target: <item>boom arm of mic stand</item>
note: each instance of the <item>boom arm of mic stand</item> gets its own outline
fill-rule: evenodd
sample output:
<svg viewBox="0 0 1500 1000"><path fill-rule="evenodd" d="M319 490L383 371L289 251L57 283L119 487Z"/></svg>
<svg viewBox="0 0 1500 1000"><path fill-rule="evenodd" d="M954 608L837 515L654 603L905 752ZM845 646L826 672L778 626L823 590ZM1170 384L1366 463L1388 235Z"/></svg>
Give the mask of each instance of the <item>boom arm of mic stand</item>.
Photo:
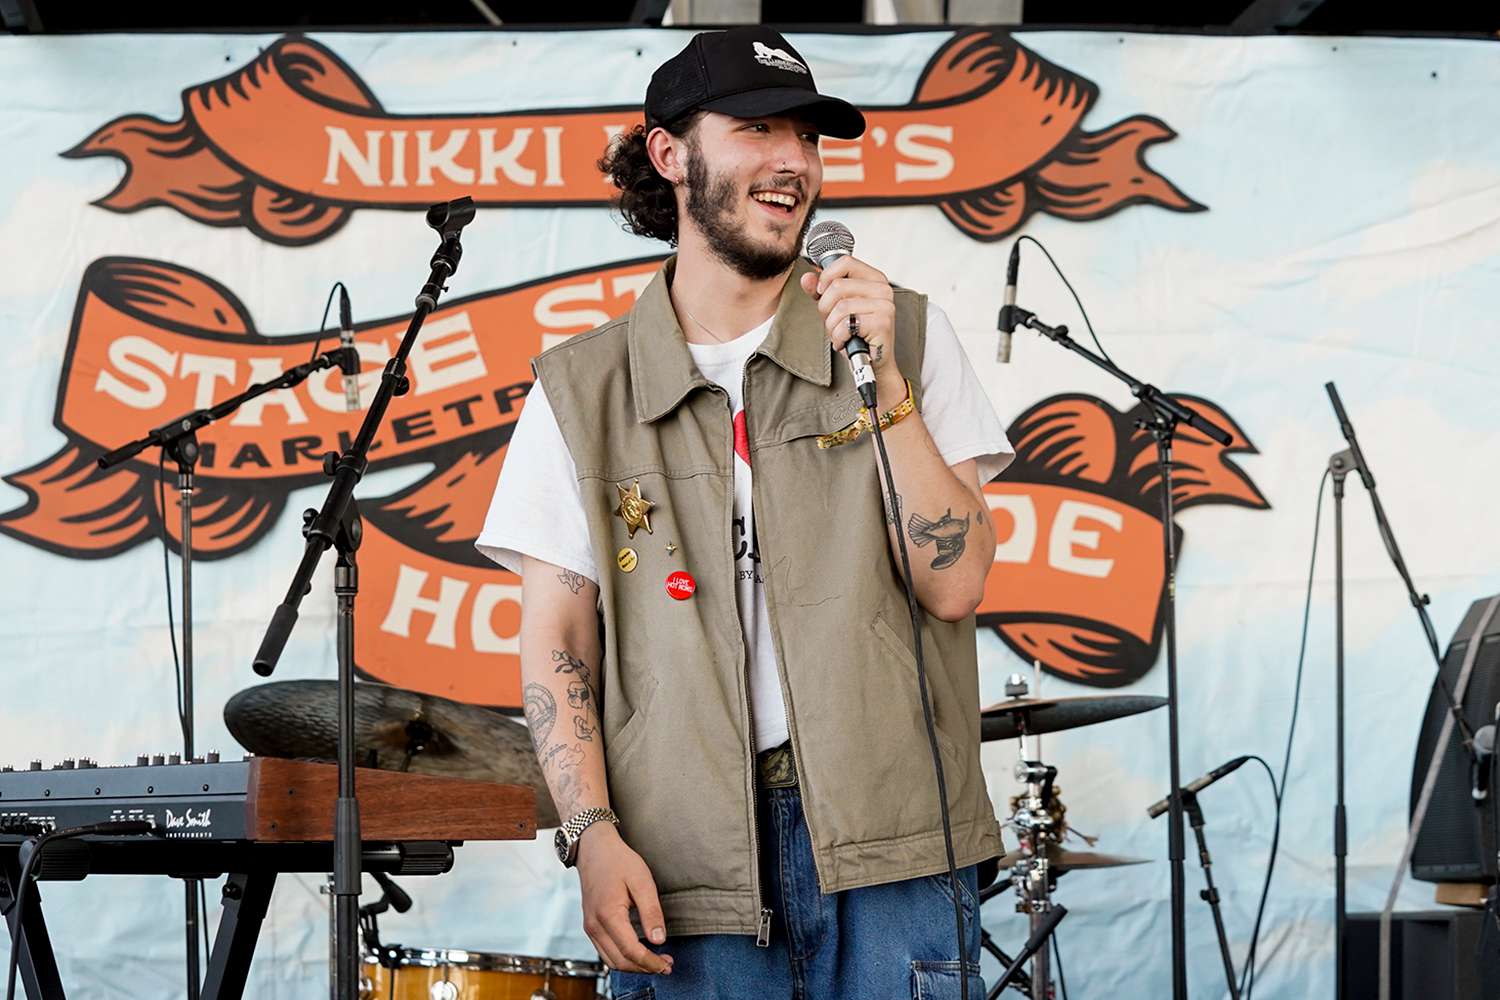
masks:
<svg viewBox="0 0 1500 1000"><path fill-rule="evenodd" d="M1065 324L1054 327L1039 320L1034 313L1017 306L1012 306L1016 323L1027 327L1084 358L1126 384L1134 395L1149 408L1174 420L1192 427L1227 448L1232 442L1232 436L1219 426L1155 387L1134 378L1105 359L1079 344L1071 338Z"/></svg>
<svg viewBox="0 0 1500 1000"><path fill-rule="evenodd" d="M1350 458L1370 497L1378 532L1393 564L1406 589L1409 601L1417 613L1431 655L1437 669L1437 683L1445 696L1449 710L1462 736L1462 742L1474 763L1479 764L1478 754L1474 746L1475 732L1465 717L1453 690L1442 674L1442 656L1436 632L1426 608L1430 599L1418 591L1402 556L1375 486L1375 479L1359 446L1351 421L1343 407L1334 383L1330 381L1324 384L1349 449L1344 457Z"/></svg>
<svg viewBox="0 0 1500 1000"><path fill-rule="evenodd" d="M246 402L268 392L298 385L314 372L336 366L344 348L337 348L320 354L311 360L288 369L272 379L252 385L243 391L208 408L195 410L174 419L148 432L145 436L107 452L97 460L98 468L105 469L118 465L151 446L166 447L233 412Z"/></svg>

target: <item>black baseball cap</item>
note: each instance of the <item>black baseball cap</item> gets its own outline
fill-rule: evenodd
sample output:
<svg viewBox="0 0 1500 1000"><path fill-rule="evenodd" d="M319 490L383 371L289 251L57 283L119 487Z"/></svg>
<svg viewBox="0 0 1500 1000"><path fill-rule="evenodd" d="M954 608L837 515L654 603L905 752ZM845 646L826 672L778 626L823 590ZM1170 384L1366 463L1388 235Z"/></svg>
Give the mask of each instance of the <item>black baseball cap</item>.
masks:
<svg viewBox="0 0 1500 1000"><path fill-rule="evenodd" d="M840 139L857 139L866 128L863 114L848 102L818 93L808 64L778 31L759 25L696 34L683 50L656 69L648 85L644 107L647 130L672 123L694 110L709 110L741 118L795 113L804 117L824 134Z"/></svg>

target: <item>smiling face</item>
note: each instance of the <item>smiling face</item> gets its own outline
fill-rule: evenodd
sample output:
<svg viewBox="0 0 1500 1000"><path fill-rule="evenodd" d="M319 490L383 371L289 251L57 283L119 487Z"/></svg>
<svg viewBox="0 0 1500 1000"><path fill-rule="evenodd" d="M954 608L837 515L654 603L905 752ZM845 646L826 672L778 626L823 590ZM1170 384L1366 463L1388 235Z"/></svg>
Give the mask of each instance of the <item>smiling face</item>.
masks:
<svg viewBox="0 0 1500 1000"><path fill-rule="evenodd" d="M679 241L690 247L694 241L682 239L691 226L708 250L728 267L748 278L761 281L782 274L796 259L815 210L823 176L816 131L804 121L788 116L742 119L711 112L704 115L686 139L684 153L686 171L679 215Z"/></svg>

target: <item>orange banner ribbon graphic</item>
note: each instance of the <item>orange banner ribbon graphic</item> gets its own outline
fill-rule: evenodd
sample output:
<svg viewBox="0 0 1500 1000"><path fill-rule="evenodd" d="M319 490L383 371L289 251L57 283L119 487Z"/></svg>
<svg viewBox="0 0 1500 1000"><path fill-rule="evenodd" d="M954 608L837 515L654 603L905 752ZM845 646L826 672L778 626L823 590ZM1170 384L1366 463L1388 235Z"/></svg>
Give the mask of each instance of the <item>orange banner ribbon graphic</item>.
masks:
<svg viewBox="0 0 1500 1000"><path fill-rule="evenodd" d="M471 194L479 205L510 206L606 205L612 192L595 165L609 138L641 121L640 105L474 115L398 115L387 112L354 71L329 49L305 37L289 35L231 75L184 90L182 118L172 123L139 113L119 117L98 129L64 156L114 155L127 167L118 187L94 204L121 213L163 204L209 226L246 226L263 239L286 246L313 243L335 233L359 208L422 209L434 202ZM1047 61L1003 32L969 28L948 38L923 69L909 104L864 108L869 126L860 140L823 140L825 205L935 204L966 236L990 242L1015 231L1036 211L1079 221L1101 218L1131 204L1146 203L1184 212L1204 209L1144 163L1145 149L1176 134L1151 116L1134 116L1095 133L1080 124L1099 93L1095 83Z"/></svg>
<svg viewBox="0 0 1500 1000"><path fill-rule="evenodd" d="M557 338L584 331L628 310L661 263L648 257L447 301L429 317L409 362L410 392L395 398L371 455L371 468L430 465L422 479L390 496L366 499L357 656L362 673L400 686L501 708L519 706L519 579L489 563L472 548L531 378L528 360ZM159 509L154 452L104 472L93 459L122 440L275 374L309 357L317 333L264 336L234 293L205 275L172 264L131 258L103 258L89 266L80 285L53 419L68 440L54 456L4 479L27 493L27 503L0 516L0 531L41 549L75 558L105 558L178 529L178 521ZM1019 655L1084 683L1110 688L1139 679L1157 659L1163 574L1157 506L1160 486L1151 438L1133 425L1140 408L1123 414L1090 396L1058 396L1030 407L1009 428L1018 457L1003 477L985 487L998 541L979 616ZM216 560L247 549L275 526L292 488L322 481L322 454L345 446L362 414L346 412L334 370L294 388L264 395L202 432L194 536L199 557ZM1256 450L1230 417L1209 401L1179 395L1235 436L1227 449L1180 427L1175 471L1178 509L1216 502L1263 509L1267 501L1228 456ZM356 327L366 399L407 320L392 316Z"/></svg>
<svg viewBox="0 0 1500 1000"><path fill-rule="evenodd" d="M1047 671L1096 687L1121 687L1140 679L1157 660L1163 622L1161 600L1165 578L1160 511L1161 482L1153 438L1135 422L1148 414L1141 404L1124 413L1091 396L1062 395L1035 404L1013 422L1008 433L1018 456L1002 477L984 487L996 528L996 552L977 617L1027 662L1040 661ZM1270 504L1229 455L1257 451L1233 419L1212 401L1176 393L1174 397L1232 433L1231 445L1221 446L1186 425L1179 426L1174 446L1173 485L1177 512L1211 502L1265 510ZM1174 524L1180 557L1182 531Z"/></svg>

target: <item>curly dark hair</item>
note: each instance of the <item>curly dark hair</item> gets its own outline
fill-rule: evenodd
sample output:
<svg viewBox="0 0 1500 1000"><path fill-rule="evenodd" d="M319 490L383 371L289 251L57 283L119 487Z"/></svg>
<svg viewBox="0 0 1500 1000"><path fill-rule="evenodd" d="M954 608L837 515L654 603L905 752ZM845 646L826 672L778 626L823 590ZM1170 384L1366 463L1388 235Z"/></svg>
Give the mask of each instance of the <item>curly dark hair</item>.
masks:
<svg viewBox="0 0 1500 1000"><path fill-rule="evenodd" d="M637 125L612 139L597 166L621 192L616 204L623 219L623 228L636 234L661 240L672 246L677 246L678 213L674 186L656 171L650 160L646 145L647 129L644 125ZM673 135L688 141L703 113L699 110L663 127Z"/></svg>

